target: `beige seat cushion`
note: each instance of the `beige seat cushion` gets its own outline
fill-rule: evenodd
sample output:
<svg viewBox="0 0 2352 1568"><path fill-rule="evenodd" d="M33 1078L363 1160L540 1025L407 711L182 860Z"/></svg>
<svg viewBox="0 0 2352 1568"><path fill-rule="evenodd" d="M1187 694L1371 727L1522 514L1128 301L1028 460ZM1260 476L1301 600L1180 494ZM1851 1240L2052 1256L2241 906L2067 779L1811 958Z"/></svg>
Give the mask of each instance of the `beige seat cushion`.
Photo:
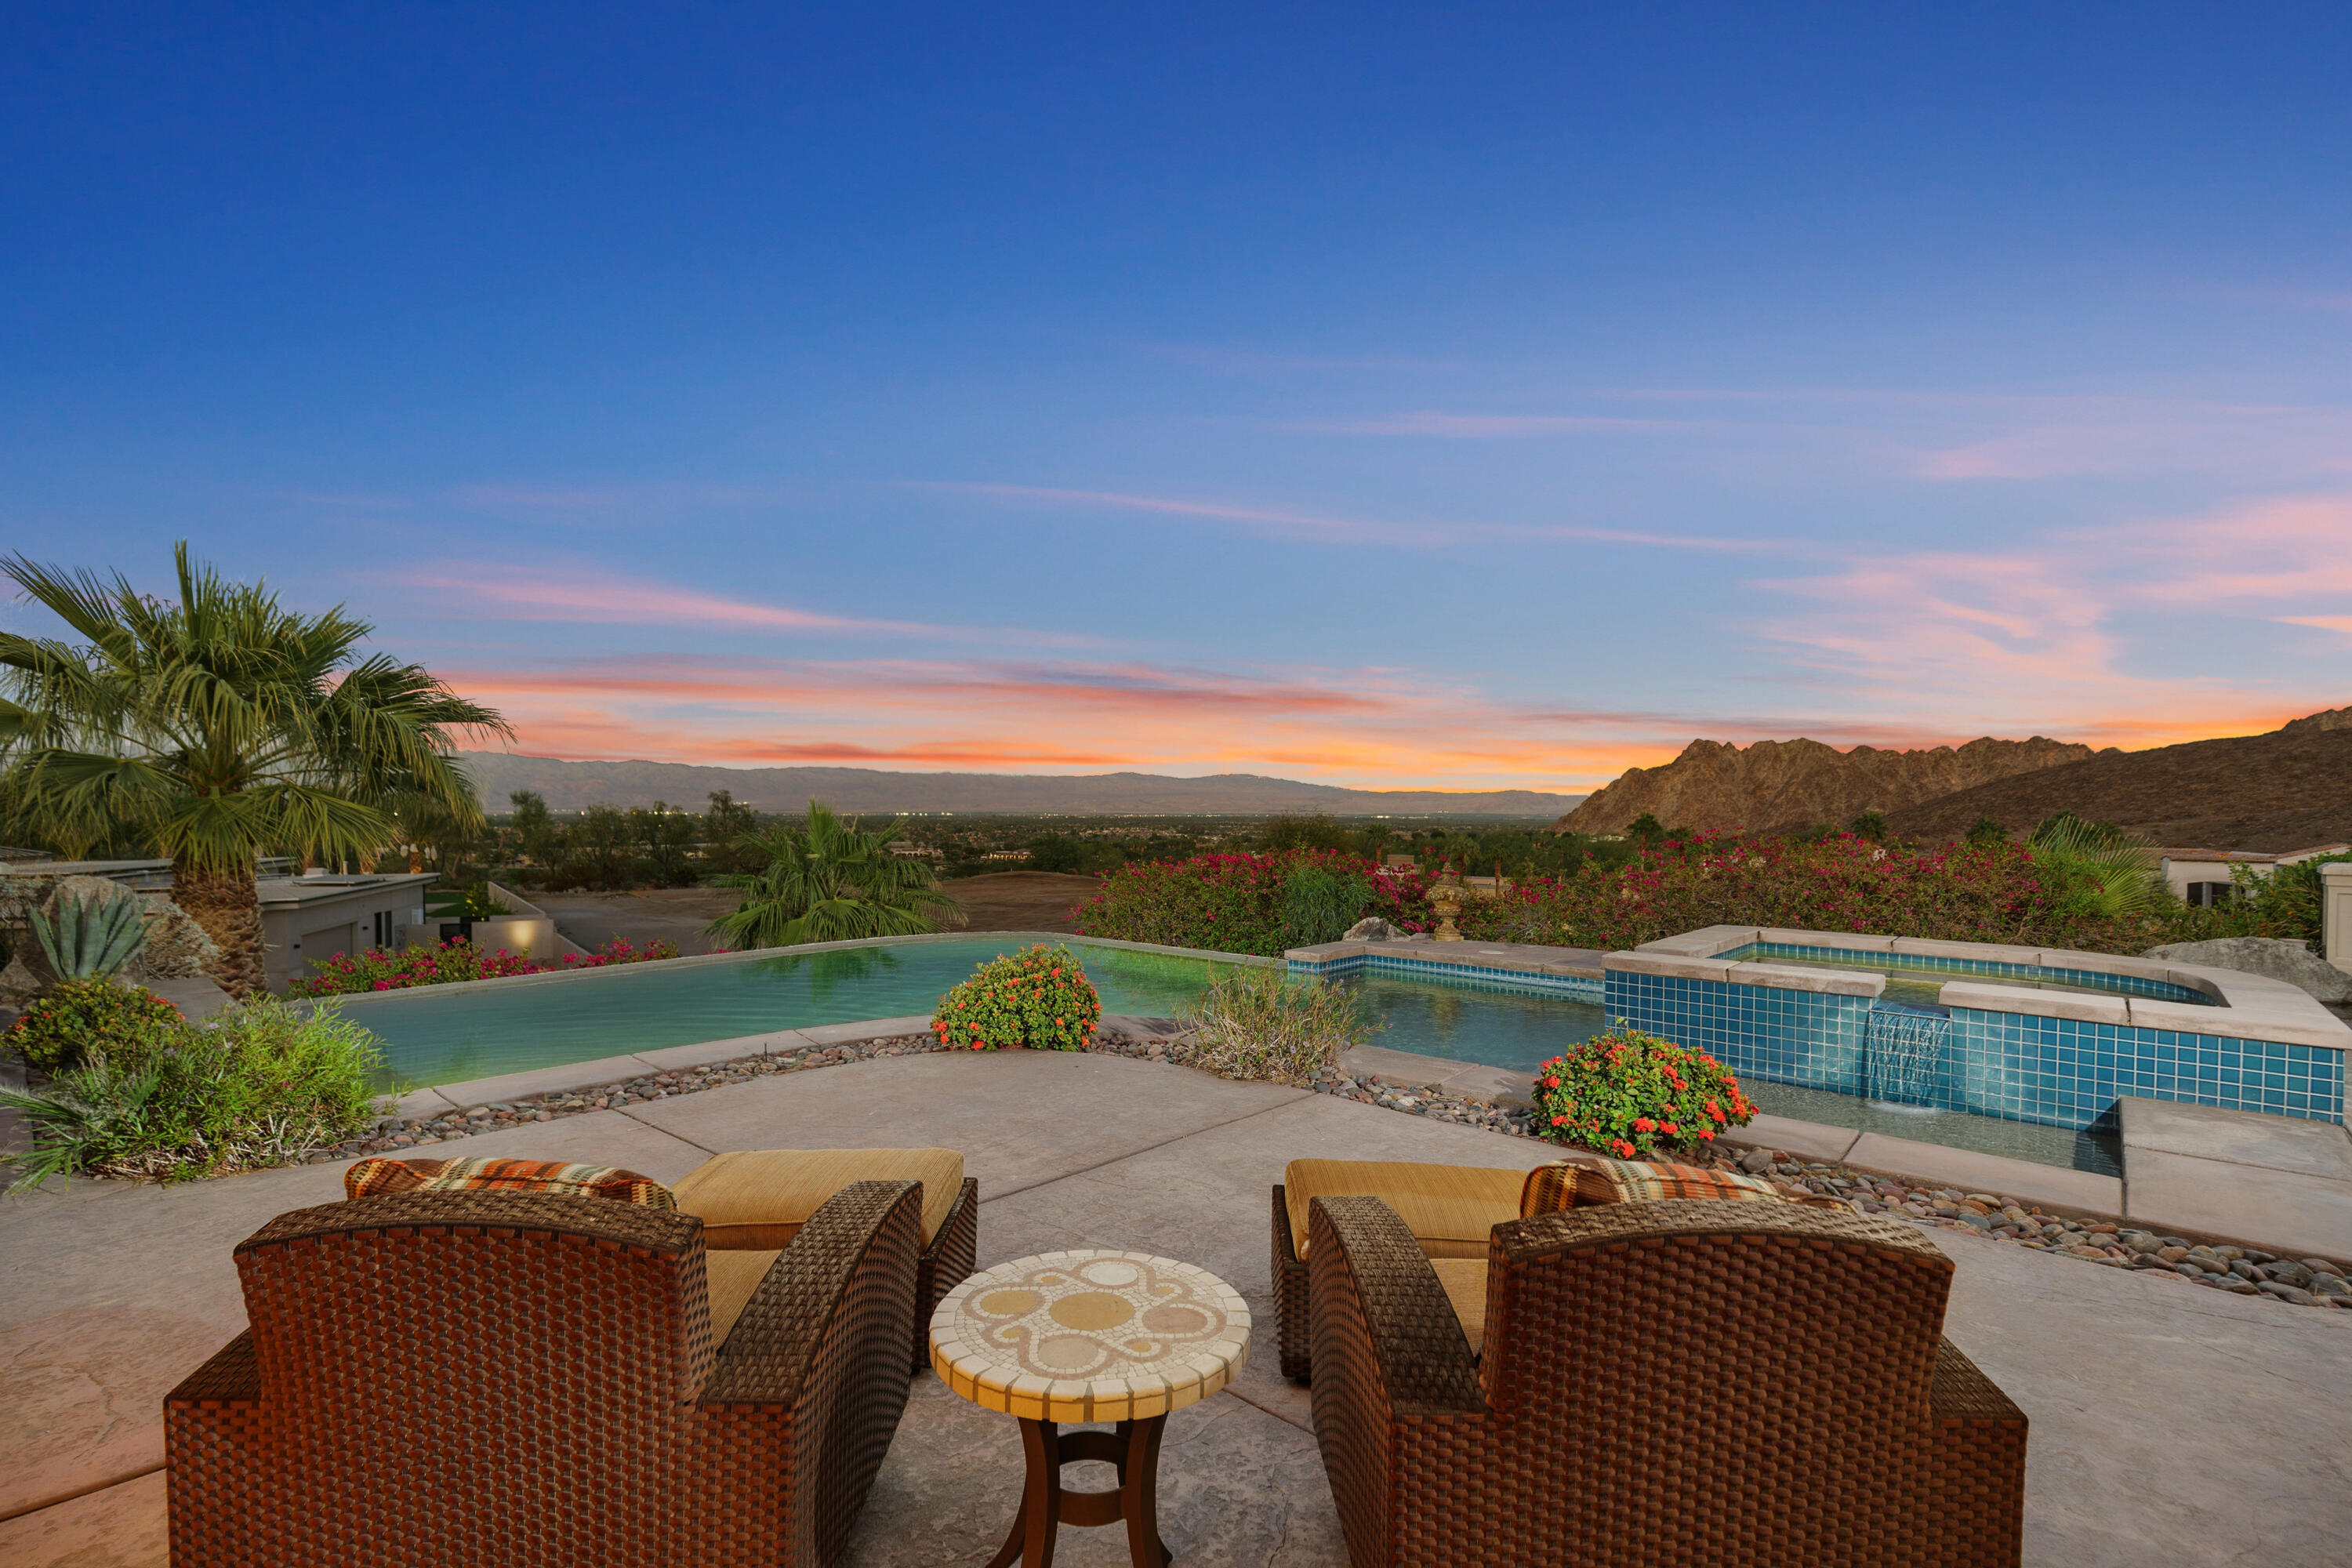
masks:
<svg viewBox="0 0 2352 1568"><path fill-rule="evenodd" d="M706 1250L707 1280L711 1328L711 1342L714 1347L722 1346L753 1293L781 1254L779 1250Z"/></svg>
<svg viewBox="0 0 2352 1568"><path fill-rule="evenodd" d="M1441 1258L1430 1261L1463 1329L1473 1354L1482 1354L1489 1264L1486 1258L1476 1259Z"/></svg>
<svg viewBox="0 0 2352 1568"><path fill-rule="evenodd" d="M1296 1254L1306 1258L1310 1206L1314 1197L1367 1195L1381 1198L1394 1209L1431 1258L1486 1258L1489 1233L1495 1225L1518 1219L1525 1173L1519 1170L1402 1163L1299 1160L1289 1163L1285 1174L1286 1203ZM684 1186L678 1192L679 1207L688 1208Z"/></svg>
<svg viewBox="0 0 2352 1568"><path fill-rule="evenodd" d="M677 1211L701 1218L708 1250L776 1250L785 1247L814 1211L846 1185L864 1180L911 1180L922 1184L922 1242L928 1248L951 1211L963 1184L963 1158L958 1151L935 1148L782 1151L726 1152L714 1156L677 1184L674 1192Z"/></svg>

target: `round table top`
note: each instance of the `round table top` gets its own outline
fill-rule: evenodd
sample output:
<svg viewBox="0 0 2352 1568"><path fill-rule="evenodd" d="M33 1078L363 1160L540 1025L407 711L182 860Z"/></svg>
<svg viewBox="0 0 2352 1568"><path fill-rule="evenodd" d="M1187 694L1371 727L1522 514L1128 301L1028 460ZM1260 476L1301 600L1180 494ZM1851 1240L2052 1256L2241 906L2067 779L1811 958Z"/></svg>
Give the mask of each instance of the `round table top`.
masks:
<svg viewBox="0 0 2352 1568"><path fill-rule="evenodd" d="M983 1406L1032 1419L1061 1422L1120 1421L1161 1415L1206 1397L1228 1384L1246 1363L1251 1317L1244 1302L1223 1280L1194 1266L1139 1252L1078 1249L1010 1261L971 1277L943 1297L929 1325L933 1368L956 1394Z"/></svg>

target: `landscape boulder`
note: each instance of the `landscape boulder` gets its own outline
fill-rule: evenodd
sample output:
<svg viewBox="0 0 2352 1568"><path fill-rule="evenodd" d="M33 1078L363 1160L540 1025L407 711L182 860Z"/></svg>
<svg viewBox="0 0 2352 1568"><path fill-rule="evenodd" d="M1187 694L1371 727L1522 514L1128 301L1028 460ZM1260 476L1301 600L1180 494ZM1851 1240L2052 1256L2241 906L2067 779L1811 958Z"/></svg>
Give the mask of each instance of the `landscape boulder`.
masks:
<svg viewBox="0 0 2352 1568"><path fill-rule="evenodd" d="M2235 937L2192 942L2164 944L2151 948L2142 956L2189 964L2228 969L2266 976L2296 985L2324 1004L2352 1003L2352 976L2312 953L2305 943L2289 939Z"/></svg>
<svg viewBox="0 0 2352 1568"><path fill-rule="evenodd" d="M1397 940L1404 934L1396 927L1381 917L1368 917L1353 924L1345 933L1342 940L1382 942Z"/></svg>

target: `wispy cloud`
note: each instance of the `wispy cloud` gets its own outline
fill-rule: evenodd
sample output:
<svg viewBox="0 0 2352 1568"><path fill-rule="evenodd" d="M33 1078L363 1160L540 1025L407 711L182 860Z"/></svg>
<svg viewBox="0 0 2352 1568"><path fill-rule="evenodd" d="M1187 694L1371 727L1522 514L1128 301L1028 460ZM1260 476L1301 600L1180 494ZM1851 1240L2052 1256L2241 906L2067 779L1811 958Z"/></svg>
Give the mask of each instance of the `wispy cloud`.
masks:
<svg viewBox="0 0 2352 1568"><path fill-rule="evenodd" d="M475 484L450 491L447 500L460 508L506 513L592 513L618 510L672 511L694 509L761 507L793 499L798 492L787 487L716 483L688 480L604 485Z"/></svg>
<svg viewBox="0 0 2352 1568"><path fill-rule="evenodd" d="M1153 358L1215 374L1260 379L1328 374L1459 371L1467 362L1393 354L1318 354L1244 350L1161 342L1126 340L1121 345Z"/></svg>
<svg viewBox="0 0 2352 1568"><path fill-rule="evenodd" d="M852 616L725 596L638 578L580 571L554 574L494 566L458 574L434 572L409 574L400 579L407 584L494 606L509 617L585 624L624 624L756 629L813 634L906 637L955 641L1070 647L1098 647L1101 640L1066 633L941 625Z"/></svg>
<svg viewBox="0 0 2352 1568"><path fill-rule="evenodd" d="M925 483L921 488L979 495L1013 502L1138 511L1237 524L1275 536L1344 544L1381 544L1409 548L1437 548L1465 543L1549 541L1613 543L1733 553L1781 553L1803 548L1789 541L1675 535L1571 524L1537 525L1444 521L1417 524L1330 516L1282 509L1108 491L987 483L942 481Z"/></svg>
<svg viewBox="0 0 2352 1568"><path fill-rule="evenodd" d="M1542 413L1419 409L1378 416L1290 420L1284 428L1374 437L1498 440L1549 437L1682 437L1703 449L1717 444L1751 445L1758 437L1804 439L1852 467L1930 481L2024 480L2070 477L2199 474L2285 484L2352 471L2352 408L2341 405L2243 402L2114 395L2011 394L1908 389L1619 387L1589 390L1572 399L1583 407ZM1661 417L1637 411L1662 403L1685 409L1717 408L1715 416Z"/></svg>

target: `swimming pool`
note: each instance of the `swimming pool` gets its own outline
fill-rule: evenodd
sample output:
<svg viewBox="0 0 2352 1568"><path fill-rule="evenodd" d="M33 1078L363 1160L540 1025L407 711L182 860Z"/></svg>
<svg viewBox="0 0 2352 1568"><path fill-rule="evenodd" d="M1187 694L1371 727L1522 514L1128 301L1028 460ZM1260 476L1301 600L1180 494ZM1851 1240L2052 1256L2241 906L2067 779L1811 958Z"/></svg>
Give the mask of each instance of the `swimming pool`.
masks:
<svg viewBox="0 0 2352 1568"><path fill-rule="evenodd" d="M1108 1013L1147 1016L1178 1016L1201 994L1218 968L1250 960L1116 945L1043 932L881 941L804 951L640 963L567 974L429 987L342 999L342 1013L380 1037L391 1078L413 1084L446 1083L666 1047L801 1027L930 1013L940 996L983 962L1036 942L1064 942L1080 957ZM1606 1026L1602 1008L1493 987L1479 981L1406 980L1372 974L1340 982L1360 989L1385 1026L1376 1043L1393 1048L1524 1071Z"/></svg>
<svg viewBox="0 0 2352 1568"><path fill-rule="evenodd" d="M2191 987L2138 975L2010 962L1969 960L1940 955L1919 955L1884 950L1858 950L1759 941L1713 955L1727 962L1750 962L1786 966L1881 973L1885 978L1885 999L1913 1007L1940 1007L1941 987L1953 982L2018 989L2134 997L2201 1006L2214 1005L2213 998Z"/></svg>

